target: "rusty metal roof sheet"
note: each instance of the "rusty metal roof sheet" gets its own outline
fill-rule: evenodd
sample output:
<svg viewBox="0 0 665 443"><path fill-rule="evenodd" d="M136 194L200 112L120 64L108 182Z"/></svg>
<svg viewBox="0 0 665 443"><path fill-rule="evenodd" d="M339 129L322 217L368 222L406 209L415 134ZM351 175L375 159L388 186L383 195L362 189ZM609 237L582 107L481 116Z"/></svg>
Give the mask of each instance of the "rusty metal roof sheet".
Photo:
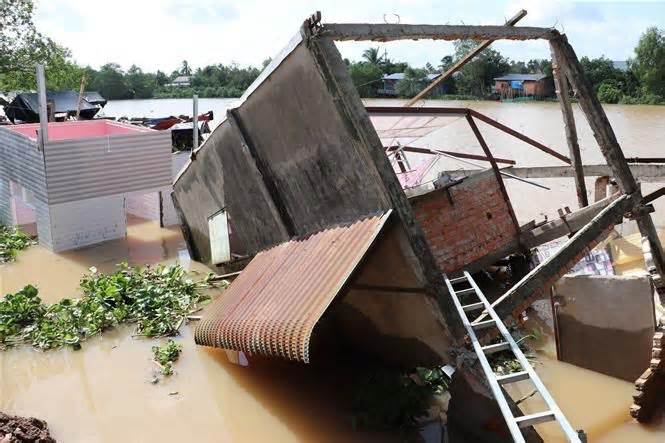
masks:
<svg viewBox="0 0 665 443"><path fill-rule="evenodd" d="M380 232L391 212L362 219L349 224L332 227L300 239L294 239L258 253L220 298L215 301L195 330L195 340L197 344L244 351L254 354L277 357L309 363L309 341L316 324L364 256Z"/></svg>

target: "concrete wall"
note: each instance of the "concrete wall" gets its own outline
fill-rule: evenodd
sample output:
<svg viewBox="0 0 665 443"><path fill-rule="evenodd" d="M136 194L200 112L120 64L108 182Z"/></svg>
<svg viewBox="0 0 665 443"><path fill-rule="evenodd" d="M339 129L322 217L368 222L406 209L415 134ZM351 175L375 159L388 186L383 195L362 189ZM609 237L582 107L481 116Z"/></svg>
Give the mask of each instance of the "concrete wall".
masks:
<svg viewBox="0 0 665 443"><path fill-rule="evenodd" d="M126 213L150 220L159 220L161 215L160 212L160 192L150 192L148 193L135 193L127 196L125 202Z"/></svg>
<svg viewBox="0 0 665 443"><path fill-rule="evenodd" d="M424 231L431 249L441 270L446 273L451 273L515 241L518 232L510 214L510 203L505 200L500 190L500 186L492 170L470 176L460 183L445 189L440 189L409 199L417 219Z"/></svg>
<svg viewBox="0 0 665 443"><path fill-rule="evenodd" d="M51 239L42 238L40 232L40 243L44 242L51 249L56 252L77 248L126 236L126 217L124 207L124 196L115 196L101 197L52 205L49 207L50 217Z"/></svg>
<svg viewBox="0 0 665 443"><path fill-rule="evenodd" d="M174 185L175 195L192 238L193 248L202 262L211 261L207 218L224 208L233 222L234 231L247 253L252 255L261 250L287 240L292 236L305 235L341 222L346 222L390 209L389 202L376 168L370 159L362 157L363 150L345 122L311 52L301 41L276 58L278 66L263 83L250 88L236 112L245 136L245 145L229 121L222 122L197 152L196 158L180 175Z"/></svg>
<svg viewBox="0 0 665 443"><path fill-rule="evenodd" d="M579 276L565 276L555 284L556 301L560 304L556 310L556 326L558 333L558 348L560 360L625 380L634 381L648 367L651 356L651 347L655 326L653 289L649 276Z"/></svg>
<svg viewBox="0 0 665 443"><path fill-rule="evenodd" d="M349 286L348 292L334 310L338 328L334 332L343 335L351 346L360 348L367 353L407 368L425 364L436 365L448 360L447 351L451 345L444 321L439 312L436 300L430 295L426 295L424 278L417 270L416 259L400 224L393 224L387 232L382 235L368 255L357 276Z"/></svg>

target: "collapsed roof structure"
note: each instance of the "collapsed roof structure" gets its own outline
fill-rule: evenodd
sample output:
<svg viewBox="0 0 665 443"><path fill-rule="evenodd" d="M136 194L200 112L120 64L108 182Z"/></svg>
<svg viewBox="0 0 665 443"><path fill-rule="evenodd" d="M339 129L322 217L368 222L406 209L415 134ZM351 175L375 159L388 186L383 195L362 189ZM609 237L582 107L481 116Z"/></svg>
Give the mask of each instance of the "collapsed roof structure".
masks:
<svg viewBox="0 0 665 443"><path fill-rule="evenodd" d="M625 216L636 220L642 234L654 281L662 286L663 253L650 213L650 198L644 199L608 120L565 35L551 28L499 26L376 24L323 24L313 15L245 93L238 104L197 151L175 180L173 198L192 257L224 270L247 266L196 328L196 343L305 362L314 361L315 343L325 330L351 338L354 344L385 359L405 365L453 362L452 352L460 352L467 333L441 274L454 275L483 268L506 256L571 233L563 247L532 270L490 306L503 321L514 321L527 307L592 249ZM475 111L462 108L364 108L333 41L363 41L479 39L483 48L496 39L549 41L552 52L555 82L566 127L569 157ZM560 159L573 170L581 211L540 226L518 226L498 164L509 160L494 158L475 121L482 121ZM489 162L489 170L467 177L423 183L424 169L408 167L404 153L419 151L409 143L440 125L440 120L454 114L467 120L484 154L466 155L465 159ZM568 93L569 81L621 192L588 207L576 131ZM487 309L470 326L487 323ZM435 155L461 155L436 149Z"/></svg>
<svg viewBox="0 0 665 443"><path fill-rule="evenodd" d="M82 97L79 97L79 93L69 90L63 91L51 91L47 92L47 101L54 104L53 113L59 118L68 118L76 115L78 109L80 113L80 119L86 120L91 119L106 105L107 100L95 91L88 91L84 92ZM4 105L5 115L14 123L35 123L39 122L39 98L37 93L19 93L14 97L12 101Z"/></svg>

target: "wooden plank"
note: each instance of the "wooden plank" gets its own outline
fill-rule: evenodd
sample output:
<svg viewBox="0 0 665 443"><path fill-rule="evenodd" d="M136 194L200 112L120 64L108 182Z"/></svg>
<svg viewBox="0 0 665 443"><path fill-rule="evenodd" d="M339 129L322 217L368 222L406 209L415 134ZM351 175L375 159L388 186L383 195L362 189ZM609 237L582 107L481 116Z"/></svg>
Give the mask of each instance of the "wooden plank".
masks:
<svg viewBox="0 0 665 443"><path fill-rule="evenodd" d="M531 230L520 233L520 242L526 248L533 248L566 235L574 233L581 229L587 224L599 213L613 201L618 197L618 194L599 201L591 205L569 214L565 214L562 218L556 219L541 225Z"/></svg>
<svg viewBox="0 0 665 443"><path fill-rule="evenodd" d="M612 169L613 175L623 192L627 194L637 194L636 205L641 203L640 189L630 169L608 119L593 88L576 56L572 47L564 36L551 41L551 47L561 68L576 91L579 103L593 132L601 151L605 157L608 164ZM665 281L665 260L662 246L652 219L649 213L636 208L636 221L642 235L647 238L650 244L654 262L657 272L661 277L660 281Z"/></svg>
<svg viewBox="0 0 665 443"><path fill-rule="evenodd" d="M643 204L647 204L663 196L665 196L665 187L661 187L661 188L643 197Z"/></svg>
<svg viewBox="0 0 665 443"><path fill-rule="evenodd" d="M427 95L438 85L447 79L464 66L468 62L489 46L494 40L485 40L466 54L444 73L432 82L404 105L406 107L410 107L412 106ZM527 14L526 10L522 9L514 16L507 21L506 20L505 26L513 26Z"/></svg>
<svg viewBox="0 0 665 443"><path fill-rule="evenodd" d="M498 129L511 135L540 150L549 154L566 163L571 164L571 160L567 157L527 136L485 115L470 109L469 111L472 116Z"/></svg>
<svg viewBox="0 0 665 443"><path fill-rule="evenodd" d="M318 34L337 41L369 41L422 40L476 40L535 40L542 39L549 40L558 38L559 32L552 28L528 27L494 26L442 25L412 24L371 24L367 23L351 24L325 23Z"/></svg>
<svg viewBox="0 0 665 443"><path fill-rule="evenodd" d="M552 65L555 88L563 117L564 124L567 143L569 148L569 153L574 173L574 177L578 201L580 207L588 206L588 201L580 150L573 111L570 101L568 83L566 78L561 72L556 61L556 57L552 49Z"/></svg>
<svg viewBox="0 0 665 443"><path fill-rule="evenodd" d="M633 207L633 199L626 195L621 195L599 213L585 226L566 242L566 244L553 255L541 263L492 304L500 318L504 319L508 317L529 298L549 284L553 284L561 272L565 272L574 265L573 261L587 248L590 243L596 241L605 231L616 223L618 218ZM486 316L482 315L475 321L482 321Z"/></svg>
<svg viewBox="0 0 665 443"><path fill-rule="evenodd" d="M454 157L484 161L489 161L489 158L485 156L473 154L457 152L444 150L431 148L426 148L407 146L403 146L401 150L405 152L409 152L427 154L446 154ZM495 157L494 160L498 163L513 165L517 163L513 160ZM391 146L387 148L388 152L398 150L399 146Z"/></svg>
<svg viewBox="0 0 665 443"><path fill-rule="evenodd" d="M544 166L542 167L513 167L501 169L520 178L573 178L574 172L570 166ZM643 182L665 182L665 164L630 164L629 166L632 173ZM583 165L584 176L595 177L612 176L612 170L607 164L596 164L594 165ZM459 176L460 174L469 175L480 171L476 169L462 169L458 170L444 171L447 173Z"/></svg>
<svg viewBox="0 0 665 443"><path fill-rule="evenodd" d="M304 26L301 31L309 40L308 47L332 96L341 116L344 120L355 140L351 145L357 149L361 158L368 159L367 167L373 169L382 183L389 203L399 218L405 231L408 242L422 270L426 283L427 292L433 295L437 302L450 336L454 340L460 340L466 334L455 307L441 276L441 272L430 249L425 236L413 213L411 205L407 198L388 158L366 110L348 73L342 58L333 41L320 36L312 37L307 34L311 31Z"/></svg>

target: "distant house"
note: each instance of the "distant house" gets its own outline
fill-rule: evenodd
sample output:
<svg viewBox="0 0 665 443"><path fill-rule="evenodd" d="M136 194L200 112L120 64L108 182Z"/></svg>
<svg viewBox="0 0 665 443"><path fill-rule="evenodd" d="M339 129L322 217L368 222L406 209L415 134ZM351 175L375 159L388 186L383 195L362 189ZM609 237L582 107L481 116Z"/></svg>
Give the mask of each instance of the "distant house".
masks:
<svg viewBox="0 0 665 443"><path fill-rule="evenodd" d="M616 60L611 62L614 68L619 70L623 72L627 72L629 68L628 61L624 60Z"/></svg>
<svg viewBox="0 0 665 443"><path fill-rule="evenodd" d="M189 87L190 85L190 76L186 76L182 75L184 76L179 76L177 77L170 83L166 86L181 87Z"/></svg>
<svg viewBox="0 0 665 443"><path fill-rule="evenodd" d="M382 87L377 90L379 95L395 97L397 95L396 86L398 82L404 79L405 75L404 73L392 73L394 74L384 75L382 79ZM422 88L424 88L442 74L436 73L434 74L428 74L422 84ZM431 93L433 95L445 93L445 88L442 82L442 84L437 85Z"/></svg>
<svg viewBox="0 0 665 443"><path fill-rule="evenodd" d="M553 94L553 84L550 77L545 74L539 73L537 74L509 74L499 77L494 78L494 92L502 98L529 97L541 98L549 96Z"/></svg>

